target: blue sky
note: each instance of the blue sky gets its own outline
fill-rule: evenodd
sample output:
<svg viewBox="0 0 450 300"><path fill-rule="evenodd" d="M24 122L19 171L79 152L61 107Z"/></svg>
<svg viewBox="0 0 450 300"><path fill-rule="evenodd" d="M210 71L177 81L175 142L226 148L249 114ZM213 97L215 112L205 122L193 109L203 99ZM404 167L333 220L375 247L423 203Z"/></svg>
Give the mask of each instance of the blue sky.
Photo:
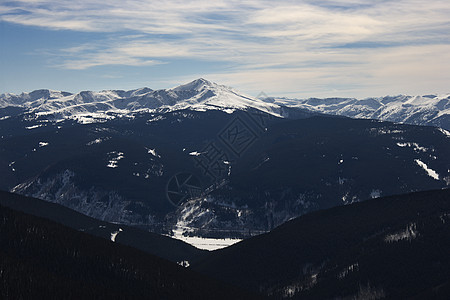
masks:
<svg viewBox="0 0 450 300"><path fill-rule="evenodd" d="M337 96L360 97L406 94L450 93L450 0L419 1L415 0L378 1L360 0L326 1L322 0L282 1L211 1L77 0L31 0L13 1L3 0L0 4L0 93L9 92L17 93L42 88L75 92L83 90L132 89L146 86L154 89L171 87L202 77L254 96L264 90L269 96L308 97L328 97Z"/></svg>

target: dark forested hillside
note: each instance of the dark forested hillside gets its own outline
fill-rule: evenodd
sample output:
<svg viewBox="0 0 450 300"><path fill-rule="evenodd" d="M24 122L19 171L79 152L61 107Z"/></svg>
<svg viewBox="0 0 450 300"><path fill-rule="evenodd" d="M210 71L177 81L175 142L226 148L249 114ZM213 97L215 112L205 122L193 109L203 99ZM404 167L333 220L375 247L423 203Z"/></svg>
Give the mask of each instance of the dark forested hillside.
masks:
<svg viewBox="0 0 450 300"><path fill-rule="evenodd" d="M103 123L81 124L68 120L56 123L18 117L0 120L0 189L60 204L92 217L113 223L142 226L153 232L168 234L182 227L185 234L219 238L228 237L245 238L261 232L266 232L292 218L317 210L378 197L447 187L450 183L450 141L446 132L434 127L404 125L370 120L357 120L340 117L318 116L295 120L278 118L255 110L228 113L220 111L194 111L186 109L181 111L136 114L133 118L116 118ZM195 179L194 190L181 191L183 201L173 198L176 186L169 185L179 173L192 175ZM196 197L197 192L205 197Z"/></svg>
<svg viewBox="0 0 450 300"><path fill-rule="evenodd" d="M207 251L198 249L182 241L129 226L109 223L89 217L58 204L48 202L43 200L27 197L3 191L0 191L0 205L1 205L36 216L45 218L75 229L110 240L111 234L121 229L120 233L115 236L115 242L133 247L154 255L176 262L185 261L192 261L205 254Z"/></svg>
<svg viewBox="0 0 450 300"><path fill-rule="evenodd" d="M228 286L222 285L175 264L145 253L138 250L83 233L47 220L19 212L0 206L0 298L5 299L247 299L257 297Z"/></svg>
<svg viewBox="0 0 450 300"><path fill-rule="evenodd" d="M376 299L380 298L403 299L416 296L421 299L448 299L450 295L449 283L450 279L450 189L414 193L369 200L364 202L308 214L288 222L268 233L249 239L225 249L216 251L199 263L194 265L194 269L229 282L280 297L292 297L302 299L325 299L350 297L352 299Z"/></svg>

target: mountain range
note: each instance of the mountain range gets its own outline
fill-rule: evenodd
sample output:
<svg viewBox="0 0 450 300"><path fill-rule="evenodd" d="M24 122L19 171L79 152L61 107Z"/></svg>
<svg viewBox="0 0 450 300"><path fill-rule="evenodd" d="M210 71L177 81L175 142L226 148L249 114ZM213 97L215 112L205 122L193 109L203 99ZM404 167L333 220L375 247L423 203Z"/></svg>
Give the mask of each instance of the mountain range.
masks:
<svg viewBox="0 0 450 300"><path fill-rule="evenodd" d="M187 239L189 235L204 238L232 238L231 242L267 231L293 218L312 211L388 195L446 187L450 184L449 135L444 129L425 126L415 126L313 113L298 108L283 108L236 94L230 89L200 79L186 85L165 91L138 90L130 92L91 93L91 99L83 92L76 95L42 92L45 96L30 93L26 102L14 101L18 106L29 107L28 111L0 119L0 189L61 204L99 220L144 228L151 231ZM147 109L128 109L121 114L108 109L119 104L135 106L139 103ZM115 97L102 102L109 107L101 113L97 108L104 93ZM117 95L136 97L134 101L115 99ZM158 94L162 100L150 110L149 103L155 103ZM61 107L56 114L55 106ZM61 101L60 94L67 98Z"/></svg>
<svg viewBox="0 0 450 300"><path fill-rule="evenodd" d="M344 116L355 118L374 119L408 124L434 126L450 130L450 94L414 96L403 95L367 98L363 99L347 98L316 98L302 99L288 98L268 97L263 94L258 98L269 103L276 104L282 106L300 108L312 112Z"/></svg>
<svg viewBox="0 0 450 300"><path fill-rule="evenodd" d="M161 298L165 299L210 298L378 299L383 298L445 299L450 293L449 229L450 169L449 95L401 96L363 99L295 99L246 96L230 88L201 79L165 90L142 89L71 93L40 89L26 94L0 94L0 297L27 298L34 294L49 298L70 298L67 287L78 290L73 297Z"/></svg>
<svg viewBox="0 0 450 300"><path fill-rule="evenodd" d="M130 116L134 113L145 112L163 112L180 110L188 108L192 110L202 111L214 109L231 112L237 109L253 108L276 115L280 115L280 107L263 101L240 94L228 87L216 84L201 78L191 82L171 89L155 90L148 88L142 88L128 91L116 90L109 90L97 92L83 91L76 94L50 90L38 90L28 93L23 93L19 95L9 94L0 94L0 117L4 118L8 116L26 113L38 118L43 118L54 121L66 119L74 119L82 123L93 122L98 122L120 116Z"/></svg>
<svg viewBox="0 0 450 300"><path fill-rule="evenodd" d="M268 97L265 93L261 93L259 97L251 97L238 92L231 88L200 78L189 83L169 89L153 90L146 87L128 91L118 90L107 90L98 92L84 91L74 94L67 92L49 90L45 89L22 93L18 95L8 93L0 95L0 118L27 113L35 117L41 117L52 120L61 120L67 118L71 118L83 123L90 122L98 122L120 116L130 116L134 113L141 112L155 112L180 110L189 108L200 111L215 109L231 112L240 109L254 108L277 116L290 117L297 115L291 109L310 112L345 116L355 118L377 119L387 121L417 125L425 125L436 126L450 131L450 94L414 96L403 95L368 98L364 99L346 98L316 98L302 99L275 97Z"/></svg>

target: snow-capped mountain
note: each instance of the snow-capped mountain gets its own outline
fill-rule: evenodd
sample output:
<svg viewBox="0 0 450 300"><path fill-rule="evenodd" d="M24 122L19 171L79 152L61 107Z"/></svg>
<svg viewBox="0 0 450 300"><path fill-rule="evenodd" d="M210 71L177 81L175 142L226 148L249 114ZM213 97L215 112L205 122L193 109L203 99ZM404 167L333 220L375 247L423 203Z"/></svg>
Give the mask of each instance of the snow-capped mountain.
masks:
<svg viewBox="0 0 450 300"><path fill-rule="evenodd" d="M389 121L417 125L428 125L440 127L450 130L450 94L436 95L412 96L403 95L361 99L349 98L329 98L321 99L317 98L301 99L280 98L266 97L262 94L261 100L271 103L289 107L294 107L304 109L313 112L351 117L356 118L376 119L384 121Z"/></svg>
<svg viewBox="0 0 450 300"><path fill-rule="evenodd" d="M149 88L143 88L126 91L121 90L85 91L74 94L66 92L43 89L17 95L13 94L0 94L0 119L20 114L29 114L33 117L52 120L74 119L81 123L101 122L120 116L130 116L135 113L146 112L164 112L188 109L199 111L214 110L220 110L229 113L238 110L256 109L277 116L291 118L297 118L299 112L307 112L338 115L356 118L376 119L386 121L418 125L428 125L435 126L450 130L450 94L436 95L412 96L403 95L361 99L349 98L329 98L321 99L317 98L301 99L270 97L263 93L257 98L245 95L236 91L229 87L200 78L186 84L169 89L153 90Z"/></svg>
<svg viewBox="0 0 450 300"><path fill-rule="evenodd" d="M10 94L0 94L0 117L6 117L11 111L6 108L16 108L21 113L29 113L54 120L69 119L75 119L82 123L88 123L130 114L140 112L173 111L187 108L198 111L213 110L222 110L230 113L237 109L243 110L252 108L279 116L280 112L280 106L241 94L228 87L210 82L201 78L184 85L169 89L155 90L144 88L129 91L113 90L107 90L98 92L88 91L83 91L76 94L49 90L39 90L18 95ZM1 110L5 110L2 114Z"/></svg>
<svg viewBox="0 0 450 300"><path fill-rule="evenodd" d="M432 124L448 129L449 96L399 97L364 99L315 99L301 100L278 98L259 99L245 96L227 87L200 79L171 89L155 90L144 88L129 91L113 90L96 92L85 91L74 94L49 90L39 90L18 95L4 94L0 96L0 189L6 190L62 204L90 216L111 222L142 226L157 232L189 235L210 238L243 238L272 229L290 219L314 210L361 201L371 198L420 190L444 188L450 185L449 150L449 132L443 129L328 116L322 113L345 115L357 118L382 118L394 121L425 125ZM197 179L196 185L180 186L172 184L185 174Z"/></svg>

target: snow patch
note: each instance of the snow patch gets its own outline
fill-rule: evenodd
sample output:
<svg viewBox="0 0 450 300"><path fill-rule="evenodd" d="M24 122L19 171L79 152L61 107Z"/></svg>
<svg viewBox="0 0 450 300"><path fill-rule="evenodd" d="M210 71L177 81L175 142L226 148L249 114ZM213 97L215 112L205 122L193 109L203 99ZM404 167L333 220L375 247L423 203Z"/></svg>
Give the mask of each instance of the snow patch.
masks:
<svg viewBox="0 0 450 300"><path fill-rule="evenodd" d="M123 231L120 227L118 231L116 231L112 232L110 238L112 242L115 242L115 240L118 234Z"/></svg>
<svg viewBox="0 0 450 300"><path fill-rule="evenodd" d="M199 249L211 251L224 248L232 245L236 243L241 241L241 239L227 238L222 239L210 238L205 238L197 236L185 236L182 234L191 228L182 227L177 225L175 230L172 230L174 234L172 237L183 241Z"/></svg>
<svg viewBox="0 0 450 300"><path fill-rule="evenodd" d="M107 137L103 138L98 138L94 140L87 143L86 145L89 146L96 144L99 144L110 139L110 137Z"/></svg>
<svg viewBox="0 0 450 300"><path fill-rule="evenodd" d="M115 118L115 116L110 115L105 112L93 112L89 113L72 115L67 116L66 119L72 119L74 120L80 124L85 124L102 123L106 122Z"/></svg>
<svg viewBox="0 0 450 300"><path fill-rule="evenodd" d="M185 260L183 261L177 262L177 264L186 268L190 266L190 265L189 261Z"/></svg>
<svg viewBox="0 0 450 300"><path fill-rule="evenodd" d="M346 204L348 199L349 193L348 191L347 193L345 193L342 197L342 201Z"/></svg>
<svg viewBox="0 0 450 300"><path fill-rule="evenodd" d="M405 240L410 241L416 238L418 234L418 233L415 222L410 224L409 223L405 229L405 230L400 231L395 233L386 235L385 239L384 239L386 243L399 242L397 241Z"/></svg>
<svg viewBox="0 0 450 300"><path fill-rule="evenodd" d="M39 147L44 147L49 145L49 143L47 142L39 142Z"/></svg>
<svg viewBox="0 0 450 300"><path fill-rule="evenodd" d="M108 153L109 156L115 156L110 159L107 165L107 167L112 168L117 168L118 166L118 161L124 158L124 153L122 152L113 151Z"/></svg>
<svg viewBox="0 0 450 300"><path fill-rule="evenodd" d="M439 131L446 136L450 138L450 131L448 131L444 129L440 128L438 128Z"/></svg>
<svg viewBox="0 0 450 300"><path fill-rule="evenodd" d="M149 154L151 154L155 157L161 158L161 156L157 154L156 149L151 149L147 148Z"/></svg>
<svg viewBox="0 0 450 300"><path fill-rule="evenodd" d="M439 174L435 171L429 168L425 163L418 159L415 159L415 162L426 171L429 176L436 180L439 180Z"/></svg>
<svg viewBox="0 0 450 300"><path fill-rule="evenodd" d="M196 218L198 218L209 213L209 210L199 211L197 206L191 205L184 208L183 209L180 216L179 216L176 224L172 230L173 234L172 238L178 239L190 244L197 248L205 250L211 251L227 247L241 241L241 239L227 238L220 239L216 238L205 238L197 236L188 236L188 233L194 231L194 229L188 226L189 221L195 215Z"/></svg>
<svg viewBox="0 0 450 300"><path fill-rule="evenodd" d="M194 152L190 152L189 155L194 156L201 156L199 155L203 154L203 152L193 151Z"/></svg>
<svg viewBox="0 0 450 300"><path fill-rule="evenodd" d="M37 124L39 125L28 126L30 127L24 127L29 130L30 130L38 128L44 126L41 124Z"/></svg>
<svg viewBox="0 0 450 300"><path fill-rule="evenodd" d="M417 143L405 142L407 143L397 143L397 146L402 147L411 147L415 150L413 151L420 151L425 152L429 150L429 149L418 145Z"/></svg>

